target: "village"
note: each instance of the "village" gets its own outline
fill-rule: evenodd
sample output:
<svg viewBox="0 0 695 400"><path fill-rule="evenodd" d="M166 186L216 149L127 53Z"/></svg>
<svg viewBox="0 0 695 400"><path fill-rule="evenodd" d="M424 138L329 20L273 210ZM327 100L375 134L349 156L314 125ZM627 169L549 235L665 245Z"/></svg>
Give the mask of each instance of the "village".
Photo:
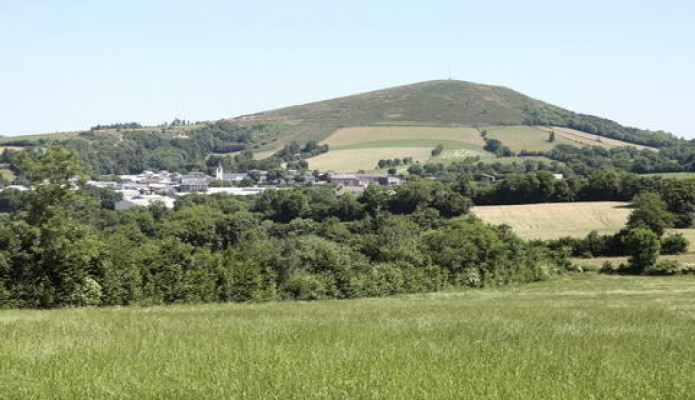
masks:
<svg viewBox="0 0 695 400"><path fill-rule="evenodd" d="M347 193L359 194L370 185L395 186L403 183L403 179L397 176L384 174L338 174L331 172L321 173L317 171L306 173L296 170L290 170L284 179L277 178L263 170L253 170L241 173L226 173L221 165L218 165L213 176L200 171L194 171L184 174L166 171L145 171L136 175L119 175L110 180L87 180L87 185L104 189L109 189L121 194L122 199L114 203L114 210L123 210L138 206L148 206L154 203L162 204L173 209L175 201L183 196L194 193L207 195L222 194L241 196L259 194L266 190L285 190L293 187L309 185L334 185L337 197ZM24 191L31 190L30 186L10 185L0 190L15 190Z"/></svg>

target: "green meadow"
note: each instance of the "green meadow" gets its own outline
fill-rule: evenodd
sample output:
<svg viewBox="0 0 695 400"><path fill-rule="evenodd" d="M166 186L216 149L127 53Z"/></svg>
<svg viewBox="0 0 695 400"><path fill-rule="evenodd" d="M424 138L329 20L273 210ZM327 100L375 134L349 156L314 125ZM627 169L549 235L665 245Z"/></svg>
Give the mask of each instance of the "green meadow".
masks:
<svg viewBox="0 0 695 400"><path fill-rule="evenodd" d="M164 399L187 398L216 399L440 399L467 398L506 399L680 399L695 397L695 276L646 277L570 275L539 283L508 287L344 301L193 305L36 311L0 310L0 399Z"/></svg>

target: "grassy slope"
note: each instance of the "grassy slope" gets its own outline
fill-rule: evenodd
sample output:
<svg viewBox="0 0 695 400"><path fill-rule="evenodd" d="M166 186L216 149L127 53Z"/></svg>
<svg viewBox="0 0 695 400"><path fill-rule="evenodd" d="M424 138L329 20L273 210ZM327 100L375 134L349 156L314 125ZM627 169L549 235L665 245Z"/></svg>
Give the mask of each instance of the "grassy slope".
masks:
<svg viewBox="0 0 695 400"><path fill-rule="evenodd" d="M543 103L504 87L483 85L464 81L443 81L439 80L402 86L265 112L250 118L252 120L284 121L293 125L286 140L323 140L338 129L344 127L380 125L428 125L433 126L509 124L522 124L525 116L523 108Z"/></svg>
<svg viewBox="0 0 695 400"><path fill-rule="evenodd" d="M695 306L695 277L626 277L586 275L515 287L345 301L243 305L222 304L216 305L38 311L0 311L0 394L6 398L118 398L159 399L163 398L248 399L268 398L439 399L461 397L495 399L557 399L580 398L640 399L690 398L695 391L695 348L692 344Z"/></svg>
<svg viewBox="0 0 695 400"><path fill-rule="evenodd" d="M61 132L41 134L37 134L14 136L0 137L0 145L20 140L34 142L38 142L43 139L50 140L60 140L72 138L80 138L86 140L90 140L92 136L110 138L114 140L119 140L122 135L121 131L114 129L105 129L103 130L91 131L87 130L81 131ZM174 126L166 127L166 131L173 135L185 134L187 131L203 127L203 123L198 125ZM122 131L155 132L161 132L161 127L154 126L148 127L125 129Z"/></svg>
<svg viewBox="0 0 695 400"><path fill-rule="evenodd" d="M601 137L572 129L556 127L549 128L545 127L527 126L496 126L487 128L489 138L497 139L514 151L518 152L522 150L535 151L547 151L552 150L555 146L560 144L576 146L596 146L608 149L623 146L631 146L641 149L648 149L657 150L651 147L638 145L618 140ZM549 132L554 130L555 134L555 142L548 142Z"/></svg>

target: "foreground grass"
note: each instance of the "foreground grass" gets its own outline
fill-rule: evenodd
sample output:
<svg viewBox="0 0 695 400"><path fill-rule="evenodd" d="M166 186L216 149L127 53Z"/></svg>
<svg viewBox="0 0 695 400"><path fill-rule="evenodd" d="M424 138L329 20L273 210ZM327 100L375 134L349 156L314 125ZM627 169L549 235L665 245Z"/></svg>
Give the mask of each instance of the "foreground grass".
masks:
<svg viewBox="0 0 695 400"><path fill-rule="evenodd" d="M656 278L647 277L579 276L524 286L362 300L244 305L218 305L0 312L0 398L206 398L360 398L498 398L502 399L605 398L695 398L695 277Z"/></svg>

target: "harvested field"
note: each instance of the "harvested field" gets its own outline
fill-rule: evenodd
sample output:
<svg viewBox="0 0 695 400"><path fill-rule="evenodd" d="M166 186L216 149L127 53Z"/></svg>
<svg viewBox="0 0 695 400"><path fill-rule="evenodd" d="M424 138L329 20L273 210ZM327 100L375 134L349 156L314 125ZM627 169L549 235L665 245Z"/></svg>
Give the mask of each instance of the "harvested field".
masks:
<svg viewBox="0 0 695 400"><path fill-rule="evenodd" d="M487 206L473 207L473 213L485 221L492 224L506 224L512 227L514 232L527 239L549 239L558 238L563 236L582 237L594 230L602 234L609 234L617 232L624 227L631 210L628 203L620 202L577 202L573 203L546 203L521 205Z"/></svg>
<svg viewBox="0 0 695 400"><path fill-rule="evenodd" d="M377 164L380 159L387 159L411 157L416 161L423 163L430 157L432 148L428 147L382 147L378 148L355 149L349 150L333 150L315 157L308 159L310 169L317 169L322 171L353 172L360 170L366 171L375 169Z"/></svg>

